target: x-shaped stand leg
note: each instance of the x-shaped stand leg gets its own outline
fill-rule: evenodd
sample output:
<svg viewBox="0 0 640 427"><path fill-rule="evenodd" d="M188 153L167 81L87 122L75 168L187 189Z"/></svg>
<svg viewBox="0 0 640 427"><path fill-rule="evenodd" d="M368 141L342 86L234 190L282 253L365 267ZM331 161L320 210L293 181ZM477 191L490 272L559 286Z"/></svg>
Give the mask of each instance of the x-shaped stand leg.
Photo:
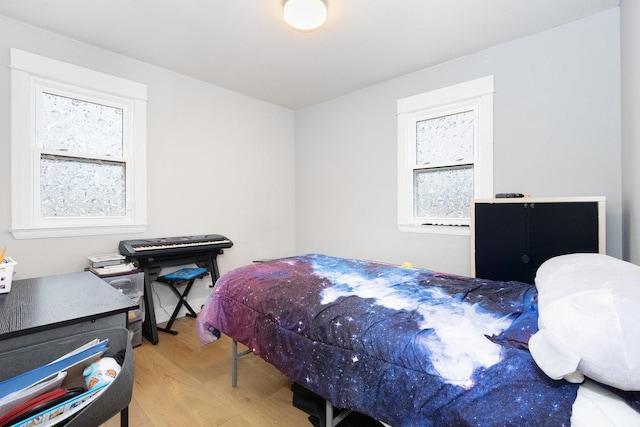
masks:
<svg viewBox="0 0 640 427"><path fill-rule="evenodd" d="M190 290L196 279L197 278L190 279L183 293L181 294L176 287L183 282L166 282L175 295L180 299L166 327L162 328L158 327L157 329L164 332L169 333L173 335L177 335L178 331L170 330L182 306L184 306L188 311L185 316L194 317L198 316L196 313L186 300L186 298Z"/></svg>

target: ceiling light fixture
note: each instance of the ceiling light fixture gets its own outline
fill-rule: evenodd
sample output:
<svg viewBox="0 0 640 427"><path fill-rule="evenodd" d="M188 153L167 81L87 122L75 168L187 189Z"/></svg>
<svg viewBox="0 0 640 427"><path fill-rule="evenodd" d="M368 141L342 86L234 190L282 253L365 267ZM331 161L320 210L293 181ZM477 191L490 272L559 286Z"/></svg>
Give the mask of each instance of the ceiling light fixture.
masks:
<svg viewBox="0 0 640 427"><path fill-rule="evenodd" d="M327 11L326 6L323 0L287 0L284 5L284 18L287 23L294 28L305 31L313 30L321 26L325 23L327 16Z"/></svg>

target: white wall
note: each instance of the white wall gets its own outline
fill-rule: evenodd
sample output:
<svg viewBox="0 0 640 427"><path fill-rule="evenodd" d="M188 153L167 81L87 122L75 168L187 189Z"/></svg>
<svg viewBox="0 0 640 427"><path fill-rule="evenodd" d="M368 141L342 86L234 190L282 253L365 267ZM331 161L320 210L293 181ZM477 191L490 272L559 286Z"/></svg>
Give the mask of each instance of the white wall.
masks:
<svg viewBox="0 0 640 427"><path fill-rule="evenodd" d="M616 257L622 254L621 166L625 166L625 204L629 230L637 230L640 219L636 183L640 174L636 169L638 124L625 127L625 162L621 161L619 13L617 9L399 78L295 113L217 87L0 17L0 96L0 196L9 201L10 95L8 49L14 47L144 83L149 86L148 131L149 229L143 234L58 239L14 240L10 233L10 205L0 203L0 244L8 246L8 255L19 261L16 279L83 270L88 254L116 251L119 240L146 237L214 233L228 235L236 245L218 259L222 273L255 259L311 252L395 262L410 261L421 267L462 274L469 274L469 237L403 233L396 230L396 99L490 74L495 75L495 192L519 191L538 196L606 195L608 206L608 252ZM638 29L625 25L623 58L632 57L624 69L626 87L638 94ZM158 304L171 311L174 298L160 287ZM639 236L634 236L629 244L637 262L640 251ZM190 300L203 299L209 288L195 287ZM640 95L634 95L625 101L638 113ZM635 3L627 21L640 22ZM633 1L623 1L623 11L628 12Z"/></svg>
<svg viewBox="0 0 640 427"><path fill-rule="evenodd" d="M291 111L241 95L159 68L0 17L0 175L2 203L0 209L0 245L7 245L7 254L18 262L16 279L80 271L87 265L87 255L117 251L119 241L125 239L217 233L229 237L236 245L218 258L221 272L249 263L254 259L286 255L294 251L294 117ZM10 169L10 75L8 64L10 46L136 81L148 85L148 230L142 234L53 239L15 240L11 234L9 195ZM175 298L160 286L158 304L176 305ZM205 298L211 290L205 286L194 286L191 299Z"/></svg>
<svg viewBox="0 0 640 427"><path fill-rule="evenodd" d="M623 230L626 237L624 247L624 258L636 264L640 264L640 167L640 120L637 120L640 116L640 3L636 0L621 0L621 9L622 105L622 184L624 208L623 219Z"/></svg>
<svg viewBox="0 0 640 427"><path fill-rule="evenodd" d="M403 233L396 230L396 100L423 92L491 74L495 75L494 120L494 192L527 192L537 197L603 195L607 197L607 251L620 258L622 251L621 215L620 77L619 9L609 11L541 33L501 45L428 69L398 78L334 100L296 112L296 249L299 253L318 252L339 256L373 259L390 262L411 261L415 266L461 274L470 273L469 237Z"/></svg>

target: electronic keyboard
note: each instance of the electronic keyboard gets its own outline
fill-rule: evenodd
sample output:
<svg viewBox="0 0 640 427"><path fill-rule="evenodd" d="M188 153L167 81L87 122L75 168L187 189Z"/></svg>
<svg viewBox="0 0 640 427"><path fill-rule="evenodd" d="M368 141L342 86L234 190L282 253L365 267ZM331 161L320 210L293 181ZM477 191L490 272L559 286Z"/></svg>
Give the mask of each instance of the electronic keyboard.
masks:
<svg viewBox="0 0 640 427"><path fill-rule="evenodd" d="M161 238L157 238L134 240L125 240L120 242L119 247L119 252L124 255L130 258L146 258L156 256L170 256L195 252L214 251L232 247L233 243L227 238L221 235L213 234L208 235L188 236Z"/></svg>

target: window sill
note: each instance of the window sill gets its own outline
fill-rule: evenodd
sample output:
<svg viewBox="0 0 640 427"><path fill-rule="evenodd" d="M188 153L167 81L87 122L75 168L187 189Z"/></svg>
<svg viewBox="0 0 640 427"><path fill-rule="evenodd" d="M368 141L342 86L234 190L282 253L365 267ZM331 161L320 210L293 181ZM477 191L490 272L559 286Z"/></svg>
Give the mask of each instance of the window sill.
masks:
<svg viewBox="0 0 640 427"><path fill-rule="evenodd" d="M45 238L68 237L76 237L102 235L134 233L140 233L146 231L146 225L132 225L130 226L89 227L77 228L42 228L20 229L12 229L11 232L16 239L30 239Z"/></svg>
<svg viewBox="0 0 640 427"><path fill-rule="evenodd" d="M397 225L399 231L404 232L422 233L431 234L454 235L470 236L470 227L466 226L459 226L437 225L424 225L402 224Z"/></svg>

